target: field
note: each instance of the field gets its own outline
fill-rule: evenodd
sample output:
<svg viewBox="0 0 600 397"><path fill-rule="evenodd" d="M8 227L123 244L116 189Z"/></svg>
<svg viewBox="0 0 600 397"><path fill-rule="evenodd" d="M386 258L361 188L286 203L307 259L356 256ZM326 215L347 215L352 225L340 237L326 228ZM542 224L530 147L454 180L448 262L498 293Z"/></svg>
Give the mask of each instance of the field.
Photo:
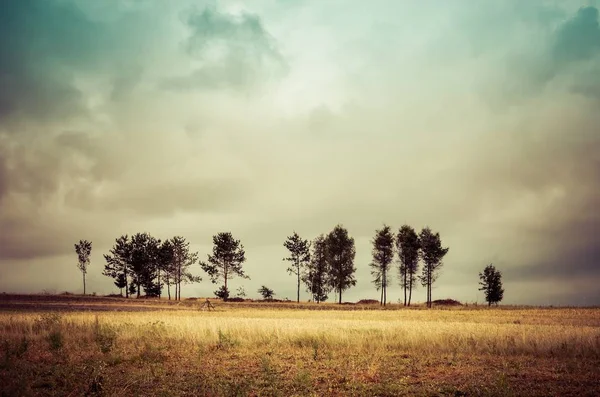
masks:
<svg viewBox="0 0 600 397"><path fill-rule="evenodd" d="M600 308L534 308L440 307L428 310L421 308L403 309L396 305L380 311L378 306L274 303L215 303L216 311L199 311L201 301L165 302L100 298L21 296L0 295L0 395L114 395L204 395L208 396L255 395L304 396L308 395L371 396L423 395L476 396L589 396L600 395Z"/></svg>

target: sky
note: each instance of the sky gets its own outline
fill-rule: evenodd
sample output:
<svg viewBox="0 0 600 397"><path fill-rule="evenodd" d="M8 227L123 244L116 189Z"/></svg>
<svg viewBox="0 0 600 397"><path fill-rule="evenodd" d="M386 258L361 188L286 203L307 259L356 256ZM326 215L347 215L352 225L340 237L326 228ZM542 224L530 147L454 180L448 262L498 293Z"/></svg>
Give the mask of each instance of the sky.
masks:
<svg viewBox="0 0 600 397"><path fill-rule="evenodd" d="M231 289L243 286L249 297L258 297L257 288L266 284L281 298L295 298L295 278L286 272L284 240L295 231L309 240L341 223L356 241L356 286L343 293L346 301L379 297L370 276L372 237L385 223L397 230L404 224L439 232L444 246L450 247L432 297L482 303L485 297L478 289L478 273L491 262L503 273L505 303L540 305L600 305L600 34L598 4L588 0L423 1L271 0L238 1L80 0L5 0L0 15L0 292L83 292L73 244L82 238L94 242L86 290L102 294L118 292L111 279L102 275L105 255L120 235L147 232L161 239L182 235L203 260L212 249L212 235L229 230L245 246L247 257L244 267L251 280L233 279ZM182 296L210 296L216 288L205 273L203 282L183 287ZM387 297L394 303L402 296L396 272ZM412 300L425 301L425 288L417 288ZM203 275L199 265L192 272Z"/></svg>

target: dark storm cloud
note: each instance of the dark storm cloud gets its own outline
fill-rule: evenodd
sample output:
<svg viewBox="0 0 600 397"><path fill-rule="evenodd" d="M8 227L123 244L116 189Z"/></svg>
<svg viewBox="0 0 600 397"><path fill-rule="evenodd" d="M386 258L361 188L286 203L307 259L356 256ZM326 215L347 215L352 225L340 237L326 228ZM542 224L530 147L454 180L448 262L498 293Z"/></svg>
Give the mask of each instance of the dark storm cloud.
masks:
<svg viewBox="0 0 600 397"><path fill-rule="evenodd" d="M81 94L72 84L72 67L88 66L99 59L93 57L102 41L99 26L89 20L74 6L53 1L25 0L5 0L0 15L0 121L12 115L44 120L81 114L84 108L81 104Z"/></svg>
<svg viewBox="0 0 600 397"><path fill-rule="evenodd" d="M200 88L211 89L226 88L243 89L255 86L266 79L280 76L287 71L287 64L278 49L275 40L264 27L260 19L257 15L246 13L236 16L221 13L211 8L207 8L200 12L195 10L188 17L186 22L191 34L185 44L187 53L203 64L189 75L170 79L163 86L178 89Z"/></svg>
<svg viewBox="0 0 600 397"><path fill-rule="evenodd" d="M552 49L553 55L557 63L566 63L575 61L588 60L597 57L600 51L600 38L599 13L597 7L581 7L577 12L576 15L564 23L558 30Z"/></svg>

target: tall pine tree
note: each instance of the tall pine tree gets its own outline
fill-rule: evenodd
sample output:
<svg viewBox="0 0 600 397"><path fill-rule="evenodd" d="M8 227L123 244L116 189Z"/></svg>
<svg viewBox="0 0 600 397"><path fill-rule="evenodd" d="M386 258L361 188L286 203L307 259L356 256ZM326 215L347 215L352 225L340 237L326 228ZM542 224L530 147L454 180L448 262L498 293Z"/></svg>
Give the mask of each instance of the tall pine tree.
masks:
<svg viewBox="0 0 600 397"><path fill-rule="evenodd" d="M347 230L341 225L337 225L328 235L326 239L327 243L327 255L329 267L329 281L332 288L338 293L339 303L342 304L342 293L349 288L356 285L356 280L354 276L356 269L354 265L355 253L355 248L354 239L350 237Z"/></svg>
<svg viewBox="0 0 600 397"><path fill-rule="evenodd" d="M371 273L374 277L373 283L377 286L377 290L381 290L380 304L385 306L387 301L387 289L389 278L389 269L394 257L394 237L390 227L386 225L381 229L376 231L375 237L372 241L373 247L372 252L373 260L370 266L372 269Z"/></svg>

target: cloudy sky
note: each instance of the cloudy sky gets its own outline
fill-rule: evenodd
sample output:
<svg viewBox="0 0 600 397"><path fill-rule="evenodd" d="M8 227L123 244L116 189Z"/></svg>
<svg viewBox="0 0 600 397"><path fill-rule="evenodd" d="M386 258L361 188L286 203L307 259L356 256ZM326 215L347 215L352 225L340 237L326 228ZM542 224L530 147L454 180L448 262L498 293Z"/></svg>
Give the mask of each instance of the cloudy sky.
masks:
<svg viewBox="0 0 600 397"><path fill-rule="evenodd" d="M146 231L161 239L182 234L205 259L215 233L229 230L246 245L249 280L231 282L234 288L242 284L251 297L262 283L272 287L280 298L296 296L294 279L286 273L284 239L295 230L310 240L341 222L356 240L357 285L344 295L345 300L379 297L370 278L371 237L385 222L397 230L405 222L418 229L429 225L450 249L433 293L435 297L483 302L483 294L477 290L478 272L491 262L504 273L505 303L598 305L600 301L600 32L597 3L584 0L427 1L269 0L240 1L192 0L4 0L0 17L0 292L83 291L72 245L81 238L94 241L87 291L116 292L111 279L101 275L104 257L118 235ZM206 277L204 282L183 288L185 296L210 296L215 288ZM401 296L396 283L387 293L393 302ZM416 290L416 301L424 301L425 289Z"/></svg>

